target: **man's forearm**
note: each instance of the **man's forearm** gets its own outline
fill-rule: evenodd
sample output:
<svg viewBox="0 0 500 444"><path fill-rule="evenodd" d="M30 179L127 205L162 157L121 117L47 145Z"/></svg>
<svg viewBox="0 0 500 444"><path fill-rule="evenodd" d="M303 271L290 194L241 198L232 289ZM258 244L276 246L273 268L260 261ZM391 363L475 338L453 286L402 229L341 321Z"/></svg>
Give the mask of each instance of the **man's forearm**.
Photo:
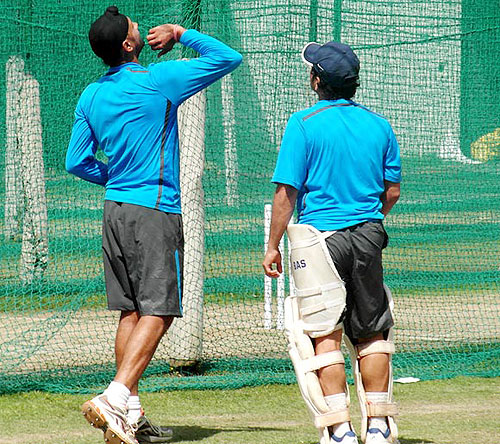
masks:
<svg viewBox="0 0 500 444"><path fill-rule="evenodd" d="M66 170L70 173L89 182L105 186L108 179L108 168L106 164L95 159L93 156L89 156L82 158L73 155L74 152L70 144L66 160Z"/></svg>
<svg viewBox="0 0 500 444"><path fill-rule="evenodd" d="M279 184L276 189L273 204L271 225L269 242L268 244L270 248L278 249L279 243L290 220L294 209L297 196L297 190L289 185Z"/></svg>
<svg viewBox="0 0 500 444"><path fill-rule="evenodd" d="M385 216L389 213L398 200L400 196L400 183L392 183L385 181L385 190L381 197L382 205L381 213Z"/></svg>

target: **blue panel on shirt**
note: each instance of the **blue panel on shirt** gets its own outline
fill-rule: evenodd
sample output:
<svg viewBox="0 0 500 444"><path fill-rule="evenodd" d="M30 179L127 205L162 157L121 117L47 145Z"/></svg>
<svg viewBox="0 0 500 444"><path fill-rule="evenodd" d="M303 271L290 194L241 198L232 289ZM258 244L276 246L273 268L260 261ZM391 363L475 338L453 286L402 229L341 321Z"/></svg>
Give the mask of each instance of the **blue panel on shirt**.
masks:
<svg viewBox="0 0 500 444"><path fill-rule="evenodd" d="M293 114L289 120L285 131L272 181L293 186L298 190L297 209L300 223L310 224L320 230L333 230L348 227L367 220L382 219L380 195L384 192L384 180L396 183L401 182L401 168L399 147L391 127L385 118L352 101L342 100L331 101L323 100L312 107Z"/></svg>

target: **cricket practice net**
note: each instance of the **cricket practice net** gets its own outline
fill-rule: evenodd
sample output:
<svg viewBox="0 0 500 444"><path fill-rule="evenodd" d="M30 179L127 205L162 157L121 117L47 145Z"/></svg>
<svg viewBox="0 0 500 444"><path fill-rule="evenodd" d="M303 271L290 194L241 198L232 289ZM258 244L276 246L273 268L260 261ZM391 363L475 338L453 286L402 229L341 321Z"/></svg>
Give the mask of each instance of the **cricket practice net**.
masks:
<svg viewBox="0 0 500 444"><path fill-rule="evenodd" d="M270 182L282 134L290 114L313 104L316 98L309 87L309 71L299 58L302 47L310 41L340 40L351 45L361 59L360 88L354 99L390 119L401 146L403 169L402 197L385 222L391 241L384 254L386 280L395 298L395 377L444 378L460 375L493 376L500 375L500 253L500 10L497 0L240 0L195 0L183 1L133 0L115 2L122 12L138 22L143 37L150 27L169 22L195 28L222 40L243 54L242 66L184 104L179 113L181 149L182 191L186 244L184 304L185 318L175 322L147 371L140 389L229 388L269 383L290 383L296 380L286 350L283 328L283 299L289 292L288 267L280 281L265 281L261 266L274 186ZM67 174L63 167L77 101L85 86L100 77L107 69L92 53L87 38L89 26L111 3L100 0L1 0L0 7L0 235L0 394L34 389L61 392L93 392L106 386L114 372L113 345L118 313L106 311L101 254L101 222L104 190ZM197 56L177 45L165 59ZM147 46L140 58L145 65L158 59Z"/></svg>

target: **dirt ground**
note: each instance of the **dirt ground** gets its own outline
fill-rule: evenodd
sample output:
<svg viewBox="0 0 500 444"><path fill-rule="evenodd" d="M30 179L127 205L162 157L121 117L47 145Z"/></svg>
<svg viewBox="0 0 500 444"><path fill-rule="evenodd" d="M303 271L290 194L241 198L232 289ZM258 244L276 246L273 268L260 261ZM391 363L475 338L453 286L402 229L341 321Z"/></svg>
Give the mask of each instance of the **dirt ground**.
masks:
<svg viewBox="0 0 500 444"><path fill-rule="evenodd" d="M81 310L77 311L33 313L0 313L0 360L4 374L43 370L53 367L66 367L114 362L113 351L114 337L118 314L104 310ZM398 352L408 352L471 343L497 342L500 334L500 297L496 295L475 295L473 300L456 297L403 298L396 301L395 312L396 323L395 338ZM264 309L262 301L252 300L224 305L206 304L203 315L203 327L202 358L209 359L228 357L264 357L283 358L287 357L284 331L276 328L276 316L277 306L273 307L273 327L269 329L264 328ZM176 350L185 347L185 340L198 344L198 338L191 336L181 339L176 331L176 337L166 337L161 343L156 355L157 359L166 360L176 355Z"/></svg>

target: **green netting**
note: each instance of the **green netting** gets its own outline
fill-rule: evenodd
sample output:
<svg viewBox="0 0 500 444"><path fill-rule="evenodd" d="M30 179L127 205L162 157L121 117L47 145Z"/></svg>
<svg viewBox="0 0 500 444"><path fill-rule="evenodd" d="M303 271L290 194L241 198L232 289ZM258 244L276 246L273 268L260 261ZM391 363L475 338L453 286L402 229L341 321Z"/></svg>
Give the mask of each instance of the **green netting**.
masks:
<svg viewBox="0 0 500 444"><path fill-rule="evenodd" d="M499 258L500 234L500 71L500 10L498 0L360 0L222 0L176 1L130 0L116 5L139 23L143 36L151 26L174 21L216 36L244 54L243 64L232 74L208 88L204 102L193 102L185 115L188 126L204 134L203 203L193 226L186 227L186 238L204 228L188 264L195 271L203 253L202 272L195 273L204 300L202 313L187 303L188 323L180 324L162 342L141 386L145 390L196 388L229 388L268 383L289 383L295 381L282 328L281 293L274 282L271 303L265 301L264 280L260 265L264 249L264 205L270 202L273 190L270 180L283 130L290 113L315 103L308 85L308 72L298 56L305 42L339 39L353 46L361 60L361 87L355 99L389 118L401 144L404 173L401 199L385 223L392 240L385 253L385 274L395 298L397 354L394 359L396 377L443 378L459 375L496 376L500 374ZM0 393L37 389L62 392L88 392L100 390L113 375L113 343L117 317L106 310L100 250L100 225L103 190L66 174L63 166L76 103L85 86L106 71L90 50L86 36L90 23L109 5L104 1L2 0L0 7L0 148L0 237ZM188 157L193 144L188 131L181 134ZM157 59L147 47L140 58L144 65ZM179 46L167 58L192 57Z"/></svg>

